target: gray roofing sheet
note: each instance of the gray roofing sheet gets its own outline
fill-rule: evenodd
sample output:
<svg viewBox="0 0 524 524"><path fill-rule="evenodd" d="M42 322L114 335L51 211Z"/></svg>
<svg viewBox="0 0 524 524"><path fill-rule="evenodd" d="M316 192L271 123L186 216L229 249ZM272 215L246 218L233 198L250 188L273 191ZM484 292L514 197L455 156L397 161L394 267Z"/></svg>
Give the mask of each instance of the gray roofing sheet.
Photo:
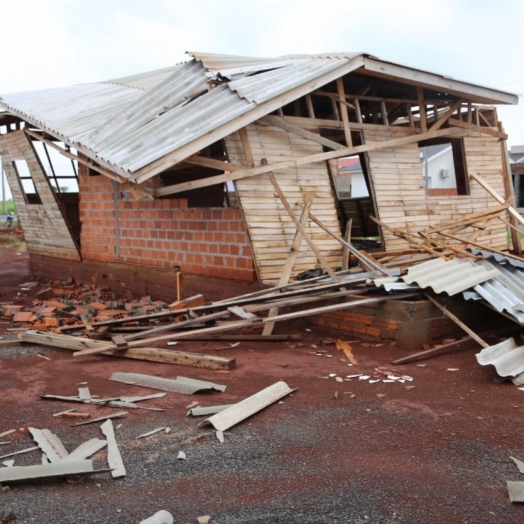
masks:
<svg viewBox="0 0 524 524"><path fill-rule="evenodd" d="M451 296L486 281L500 273L497 269L488 270L480 265L477 265L470 261L460 261L457 259L447 261L442 258L438 258L419 264L408 269L408 274L402 278L406 283L411 284L415 282L422 288L430 287L437 293L446 292Z"/></svg>
<svg viewBox="0 0 524 524"><path fill-rule="evenodd" d="M481 255L488 259L493 259L498 262L504 262L519 268L524 269L524 259L520 259L516 257L512 256L505 256L499 253L495 253L491 251L478 249L473 247L469 247L468 250L476 255Z"/></svg>
<svg viewBox="0 0 524 524"><path fill-rule="evenodd" d="M524 314L514 307L522 303L520 299L500 282L496 279L492 279L488 281L475 286L473 288L481 297L498 311L501 312L506 312L515 318L521 323L524 323Z"/></svg>
<svg viewBox="0 0 524 524"><path fill-rule="evenodd" d="M202 137L207 139L183 150L189 154L200 149L204 141L207 145L222 137L217 129L260 105L281 95L290 93L282 103L289 103L302 94L295 88L303 86L302 92L308 92L321 87L325 83L363 65L368 55L361 53L328 53L317 55L292 55L274 58L258 58L202 53L189 53L194 57L191 61L168 68L93 84L25 93L4 95L0 101L0 106L62 140L103 165L111 166L118 173L133 178L132 173L173 152L172 163L183 160L175 155L178 149ZM206 81L210 78L232 80L207 91ZM252 117L254 121L264 114L265 108ZM244 125L248 119L237 126Z"/></svg>
<svg viewBox="0 0 524 524"><path fill-rule="evenodd" d="M500 343L486 348L476 355L477 360L479 364L484 366L493 365L498 373L501 377L516 377L524 372L524 346L519 346L512 337Z"/></svg>

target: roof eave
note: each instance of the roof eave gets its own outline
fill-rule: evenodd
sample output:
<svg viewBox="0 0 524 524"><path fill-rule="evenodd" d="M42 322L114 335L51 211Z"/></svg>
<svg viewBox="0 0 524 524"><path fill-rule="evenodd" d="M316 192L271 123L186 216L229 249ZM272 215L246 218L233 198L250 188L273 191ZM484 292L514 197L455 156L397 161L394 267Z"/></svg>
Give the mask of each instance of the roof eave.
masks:
<svg viewBox="0 0 524 524"><path fill-rule="evenodd" d="M469 83L441 75L370 57L364 57L364 64L362 68L359 72L373 76L390 79L434 90L441 89L447 93L468 99L474 102L485 104L505 104L514 105L518 104L519 96L515 94Z"/></svg>

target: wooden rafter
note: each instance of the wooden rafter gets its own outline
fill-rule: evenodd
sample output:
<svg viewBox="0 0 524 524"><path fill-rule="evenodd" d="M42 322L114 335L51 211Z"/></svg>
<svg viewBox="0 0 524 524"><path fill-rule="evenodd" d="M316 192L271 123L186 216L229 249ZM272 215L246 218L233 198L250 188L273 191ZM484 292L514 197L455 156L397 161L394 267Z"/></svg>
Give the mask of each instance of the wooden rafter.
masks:
<svg viewBox="0 0 524 524"><path fill-rule="evenodd" d="M259 121L279 128L305 138L334 150L344 149L345 147L338 143L306 130L301 127L291 123L287 122L284 118L272 115L261 118Z"/></svg>
<svg viewBox="0 0 524 524"><path fill-rule="evenodd" d="M431 127L428 131L433 131L438 129L447 122L455 111L460 108L460 107L464 101L463 99L459 99L453 104L449 106L449 107L444 113Z"/></svg>
<svg viewBox="0 0 524 524"><path fill-rule="evenodd" d="M184 161L184 163L192 164L200 166L206 167L223 171L235 172L236 171L245 170L246 166L239 165L226 162L215 159L204 157L197 155L193 155Z"/></svg>
<svg viewBox="0 0 524 524"><path fill-rule="evenodd" d="M449 118L448 123L453 126L456 127L485 134L504 140L508 138L507 134L503 133L499 129L492 127L486 127L469 123L453 118Z"/></svg>

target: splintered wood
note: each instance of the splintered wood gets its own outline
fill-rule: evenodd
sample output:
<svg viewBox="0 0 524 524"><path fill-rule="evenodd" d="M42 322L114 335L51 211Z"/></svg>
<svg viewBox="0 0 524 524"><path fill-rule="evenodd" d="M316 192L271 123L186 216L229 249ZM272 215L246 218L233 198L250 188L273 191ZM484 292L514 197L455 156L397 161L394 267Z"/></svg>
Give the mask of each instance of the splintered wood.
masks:
<svg viewBox="0 0 524 524"><path fill-rule="evenodd" d="M337 339L335 343L336 349L338 350L342 350L349 362L353 364L353 365L357 365L357 362L353 354L351 345L347 342L340 339Z"/></svg>

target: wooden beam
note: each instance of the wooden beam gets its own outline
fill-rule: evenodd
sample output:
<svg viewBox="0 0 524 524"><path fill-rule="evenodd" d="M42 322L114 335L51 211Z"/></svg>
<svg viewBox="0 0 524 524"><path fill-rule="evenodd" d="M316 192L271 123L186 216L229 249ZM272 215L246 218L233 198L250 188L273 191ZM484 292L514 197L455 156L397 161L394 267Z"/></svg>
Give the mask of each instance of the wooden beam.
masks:
<svg viewBox="0 0 524 524"><path fill-rule="evenodd" d="M428 131L433 131L439 129L443 124L447 122L455 111L460 108L460 107L464 101L463 99L460 99L450 106L447 110L431 127Z"/></svg>
<svg viewBox="0 0 524 524"><path fill-rule="evenodd" d="M271 114L258 120L269 125L274 126L292 133L298 136L305 138L334 150L346 149L343 145L323 137L316 133L313 133L302 128L294 124L289 123L283 118L272 115Z"/></svg>
<svg viewBox="0 0 524 524"><path fill-rule="evenodd" d="M433 356L447 350L451 347L456 346L463 343L471 340L471 337L468 336L461 339L433 348L404 357L396 360L391 363L396 365L409 363L418 360L422 357Z"/></svg>
<svg viewBox="0 0 524 524"><path fill-rule="evenodd" d="M381 149L400 146L442 136L453 136L458 130L451 128L446 128L435 131L412 135L379 142L369 142L363 145L324 153L320 153L300 158L257 167L242 171L209 177L199 180L177 184L162 188L157 189L156 196L163 196L193 189L200 188L235 180L238 180L274 171L302 165L306 165L317 162L323 162L328 160Z"/></svg>
<svg viewBox="0 0 524 524"><path fill-rule="evenodd" d="M487 343L479 336L452 313L443 305L436 299L425 292L425 296L439 309L449 318L454 322L462 329L473 339L480 345L484 348L489 347L489 344Z"/></svg>
<svg viewBox="0 0 524 524"><path fill-rule="evenodd" d="M482 187L501 204L505 202L504 198L498 193L485 181L478 175L472 174L470 174L470 178L476 181ZM513 206L509 206L507 210L517 221L524 225L524 219Z"/></svg>
<svg viewBox="0 0 524 524"><path fill-rule="evenodd" d="M132 348L120 351L105 351L101 353L102 355L165 363L186 366L210 369L223 370L235 369L236 364L235 359L226 358L209 355L156 348L139 347L141 348ZM20 333L20 337L23 342L34 344L38 344L76 351L103 347L107 345L105 342L65 335L55 334L28 330Z"/></svg>
<svg viewBox="0 0 524 524"><path fill-rule="evenodd" d="M246 162L249 167L254 168L255 166L254 155L253 155L249 139L247 128L245 127L238 130L239 134L243 148L246 159Z"/></svg>
<svg viewBox="0 0 524 524"><path fill-rule="evenodd" d="M338 95L340 103L340 110L342 117L343 128L344 128L345 139L347 147L352 147L352 140L349 122L348 108L346 104L345 95L345 91L344 87L343 78L341 77L337 79L337 87Z"/></svg>
<svg viewBox="0 0 524 524"><path fill-rule="evenodd" d="M349 249L345 246L343 246L342 258L341 265L341 270L344 271L349 269L349 260L350 258L349 253ZM348 219L346 226L345 237L345 241L350 245L351 241L352 219Z"/></svg>
<svg viewBox="0 0 524 524"><path fill-rule="evenodd" d="M508 135L502 132L496 128L490 127L485 127L481 126L458 120L459 119L449 118L448 123L453 126L464 129L481 133L485 134L504 140L508 139Z"/></svg>
<svg viewBox="0 0 524 524"><path fill-rule="evenodd" d="M203 157L198 155L193 155L185 160L184 162L187 163L219 170L222 171L232 172L236 171L245 170L246 166L239 165L226 162L215 159Z"/></svg>
<svg viewBox="0 0 524 524"><path fill-rule="evenodd" d="M422 133L426 133L428 131L427 124L427 118L423 89L422 87L417 87L417 98L419 109L421 128Z"/></svg>
<svg viewBox="0 0 524 524"><path fill-rule="evenodd" d="M59 146L52 141L44 138L40 133L36 133L26 128L23 131L28 135L51 147L59 152L68 159L75 160L95 171L111 179L121 183L129 181L128 179L117 174L105 168L95 164L94 162L87 158L83 158L77 155L72 154Z"/></svg>
<svg viewBox="0 0 524 524"><path fill-rule="evenodd" d="M290 250L289 254L281 274L278 284L279 287L288 283L297 257L299 252L301 242L303 238L300 229L297 228ZM309 218L309 214L313 201L313 194L308 193L305 204L299 222L303 229L306 227ZM267 322L264 327L262 334L266 336L271 335L274 327L275 322ZM278 315L279 307L274 307L269 310L268 317L272 317Z"/></svg>

